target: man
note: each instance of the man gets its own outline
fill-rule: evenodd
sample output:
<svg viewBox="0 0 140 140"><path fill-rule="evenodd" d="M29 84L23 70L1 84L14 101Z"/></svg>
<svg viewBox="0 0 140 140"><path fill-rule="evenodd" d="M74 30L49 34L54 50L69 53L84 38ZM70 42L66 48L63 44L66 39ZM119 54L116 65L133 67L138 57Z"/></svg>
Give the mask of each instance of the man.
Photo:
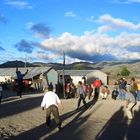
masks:
<svg viewBox="0 0 140 140"><path fill-rule="evenodd" d="M101 88L102 83L100 79L95 79L93 83L94 91L94 99L98 99L100 91L100 86Z"/></svg>
<svg viewBox="0 0 140 140"><path fill-rule="evenodd" d="M138 89L137 82L136 82L134 77L132 77L130 81L130 89L131 93L133 93L136 99L137 96L137 93Z"/></svg>
<svg viewBox="0 0 140 140"><path fill-rule="evenodd" d="M16 70L17 80L18 88L17 95L19 95L21 99L22 95L23 87L23 78L28 72L28 68L27 70L23 75L17 68Z"/></svg>
<svg viewBox="0 0 140 140"><path fill-rule="evenodd" d="M78 111L79 108L81 103L81 99L82 100L85 107L86 109L87 107L85 99L85 93L84 88L81 81L78 82L77 94L79 97L77 108Z"/></svg>
<svg viewBox="0 0 140 140"><path fill-rule="evenodd" d="M127 112L128 119L132 119L133 118L132 111L134 107L136 104L136 100L135 95L131 92L131 88L128 84L126 87L127 90L122 89L125 94L125 102L126 114Z"/></svg>
<svg viewBox="0 0 140 140"><path fill-rule="evenodd" d="M46 123L48 127L51 127L51 117L50 119L51 113L52 113L54 117L56 123L59 130L61 130L62 126L61 128L61 122L59 114L58 105L60 105L63 111L64 108L59 98L56 93L55 94L52 90L52 88L48 88L48 91L46 92L44 96L41 104L42 109L43 111L45 107L46 109Z"/></svg>
<svg viewBox="0 0 140 140"><path fill-rule="evenodd" d="M119 99L121 100L125 100L125 94L126 93L122 92L126 90L126 83L124 79L122 78L118 80L120 81L118 83L119 91L118 89L119 93Z"/></svg>

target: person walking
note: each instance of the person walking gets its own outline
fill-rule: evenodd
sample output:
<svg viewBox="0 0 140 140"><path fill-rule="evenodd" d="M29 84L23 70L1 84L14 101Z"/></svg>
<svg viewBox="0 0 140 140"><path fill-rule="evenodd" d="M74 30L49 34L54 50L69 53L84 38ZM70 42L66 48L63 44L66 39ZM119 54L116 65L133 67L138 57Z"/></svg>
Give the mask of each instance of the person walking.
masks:
<svg viewBox="0 0 140 140"><path fill-rule="evenodd" d="M138 79L137 82L137 101L140 101L140 79Z"/></svg>
<svg viewBox="0 0 140 140"><path fill-rule="evenodd" d="M138 88L137 83L134 77L132 77L130 81L130 89L131 93L133 93L135 97L136 98L137 98L137 94Z"/></svg>
<svg viewBox="0 0 140 140"><path fill-rule="evenodd" d="M85 99L85 94L84 87L82 85L82 81L79 81L78 83L77 94L79 97L77 107L77 111L79 108L82 100L83 102L83 103L86 109L87 107L87 105Z"/></svg>
<svg viewBox="0 0 140 140"><path fill-rule="evenodd" d="M118 85L118 89L119 95L118 95L120 100L125 100L125 93L122 91L126 90L126 80L125 82L124 78L120 78L122 79L119 79Z"/></svg>
<svg viewBox="0 0 140 140"><path fill-rule="evenodd" d="M131 89L130 85L127 85L126 88L126 90L122 89L125 94L125 106L128 119L132 119L133 117L133 112L132 112L135 105L137 104L135 96L131 91Z"/></svg>
<svg viewBox="0 0 140 140"><path fill-rule="evenodd" d="M46 123L49 128L51 127L51 114L53 114L55 121L59 130L61 130L62 126L61 128L61 122L59 114L58 106L61 106L62 110L64 109L63 105L56 93L51 90L53 89L48 87L48 90L45 94L41 103L41 106L42 110L46 109Z"/></svg>

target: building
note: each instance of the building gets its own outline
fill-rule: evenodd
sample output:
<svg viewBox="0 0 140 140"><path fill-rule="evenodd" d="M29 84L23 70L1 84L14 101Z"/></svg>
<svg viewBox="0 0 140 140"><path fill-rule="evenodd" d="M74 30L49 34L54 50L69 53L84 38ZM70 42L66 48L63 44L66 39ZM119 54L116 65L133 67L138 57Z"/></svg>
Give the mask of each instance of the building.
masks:
<svg viewBox="0 0 140 140"><path fill-rule="evenodd" d="M85 77L88 83L94 83L92 82L96 79L100 79L101 80L103 84L107 85L108 83L108 78L107 74L106 74L103 72L99 70L65 70L64 73L65 73L65 77L70 78L72 79L74 84L77 85L78 81L81 81L83 77ZM59 77L62 77L63 73L63 71L62 70L58 70L59 78L60 80L61 78Z"/></svg>
<svg viewBox="0 0 140 140"><path fill-rule="evenodd" d="M19 67L18 70L22 73L24 74L28 68L28 72L27 74L24 78L24 81L29 84L33 87L37 89L41 89L41 91L44 87L48 86L48 85L51 81L54 87L55 87L56 83L57 85L58 79L58 74L56 70L52 67L33 67L23 68ZM16 68L0 68L0 82L4 82L16 80L17 76L16 78Z"/></svg>

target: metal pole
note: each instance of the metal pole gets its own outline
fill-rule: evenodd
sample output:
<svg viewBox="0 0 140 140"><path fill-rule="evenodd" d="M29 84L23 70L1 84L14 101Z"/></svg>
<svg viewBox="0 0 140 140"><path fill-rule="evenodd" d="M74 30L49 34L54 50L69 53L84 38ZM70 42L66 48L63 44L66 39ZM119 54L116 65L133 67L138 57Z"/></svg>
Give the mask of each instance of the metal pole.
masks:
<svg viewBox="0 0 140 140"><path fill-rule="evenodd" d="M63 97L66 98L65 93L65 54L63 50Z"/></svg>

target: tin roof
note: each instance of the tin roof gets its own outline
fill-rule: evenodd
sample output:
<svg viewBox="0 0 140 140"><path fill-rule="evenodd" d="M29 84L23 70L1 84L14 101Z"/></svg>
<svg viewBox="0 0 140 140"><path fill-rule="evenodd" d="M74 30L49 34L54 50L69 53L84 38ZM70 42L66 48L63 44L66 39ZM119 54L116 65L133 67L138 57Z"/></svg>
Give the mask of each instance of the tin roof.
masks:
<svg viewBox="0 0 140 140"><path fill-rule="evenodd" d="M90 73L95 72L99 72L99 70L66 70L64 71L65 75L76 76L85 76ZM58 70L59 75L62 75L63 74L63 70Z"/></svg>
<svg viewBox="0 0 140 140"><path fill-rule="evenodd" d="M27 70L28 69L29 70L27 74L25 75L24 79L29 79L33 77L41 74L42 72L43 74L51 70L53 68L51 67L29 67L27 68L18 68L19 71L24 74ZM0 76L10 76L16 78L16 68L0 68Z"/></svg>

